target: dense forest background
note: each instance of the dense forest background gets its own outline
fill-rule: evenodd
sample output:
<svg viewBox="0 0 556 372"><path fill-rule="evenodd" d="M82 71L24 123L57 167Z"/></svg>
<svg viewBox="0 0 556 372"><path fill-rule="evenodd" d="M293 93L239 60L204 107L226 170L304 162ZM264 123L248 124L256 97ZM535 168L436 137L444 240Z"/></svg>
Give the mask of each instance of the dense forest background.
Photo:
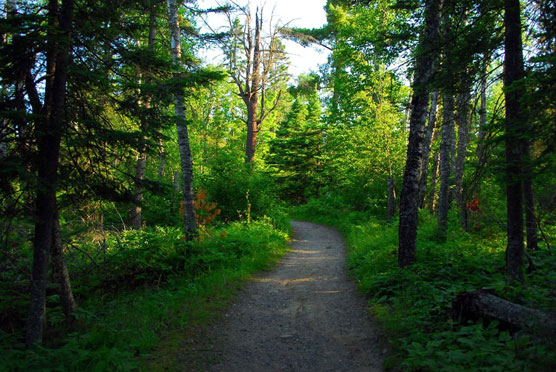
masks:
<svg viewBox="0 0 556 372"><path fill-rule="evenodd" d="M2 0L0 27L0 345L0 370L163 370L174 362L165 359L183 333L212 319L251 272L269 267L286 251L292 217L323 222L340 228L349 245L349 269L370 301L370 311L382 325L391 346L386 367L407 371L470 370L546 371L555 369L556 258L551 250L556 238L556 100L556 2L552 0L430 0L326 1L327 24L318 29L291 28L270 22L269 8L224 3L215 9L200 9L194 1L92 1L70 0L26 1ZM453 299L470 292L493 296L526 316L524 323L458 311ZM285 39L331 50L329 61L317 71L293 78L289 75ZM207 65L198 58L201 46L217 47L226 58L222 65ZM210 12L225 15L227 26L204 24Z"/></svg>

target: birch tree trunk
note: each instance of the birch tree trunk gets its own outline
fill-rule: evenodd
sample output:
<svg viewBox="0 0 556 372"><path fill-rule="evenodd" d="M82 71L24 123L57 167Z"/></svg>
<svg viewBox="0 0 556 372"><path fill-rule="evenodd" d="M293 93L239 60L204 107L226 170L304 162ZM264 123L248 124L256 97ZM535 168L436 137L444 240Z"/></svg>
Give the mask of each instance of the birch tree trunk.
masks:
<svg viewBox="0 0 556 372"><path fill-rule="evenodd" d="M521 12L519 0L504 0L505 47L504 64L504 78L506 115L505 122L506 170L507 222L506 274L513 281L523 281L523 274L522 270L524 250L523 241L523 196L521 175L522 150L520 137L525 118L521 104L524 89L520 82L524 75L524 70L521 29Z"/></svg>
<svg viewBox="0 0 556 372"><path fill-rule="evenodd" d="M31 287L31 299L27 321L25 341L27 347L33 347L42 341L44 331L46 290L49 253L53 240L56 204L56 187L61 137L65 118L66 85L68 74L68 68L71 58L71 39L73 4L73 0L63 0L60 10L57 0L50 0L48 4L48 12L49 22L53 29L48 37L47 56L47 71L52 72L46 82L44 112L44 120L40 120L41 127L37 129L38 141L37 145L38 149L38 184L36 196L36 218L33 248L33 261Z"/></svg>
<svg viewBox="0 0 556 372"><path fill-rule="evenodd" d="M447 224L450 201L450 176L452 167L451 163L451 159L453 143L454 121L454 100L451 93L445 92L443 95L443 121L441 133L440 156L440 188L438 197L437 212L437 223L440 235L445 236L447 229Z"/></svg>
<svg viewBox="0 0 556 372"><path fill-rule="evenodd" d="M187 127L186 123L183 88L179 87L176 92L174 100L178 139L181 164L182 187L184 210L184 219L186 240L190 241L195 237L197 230L194 207L193 172L193 167ZM176 0L167 0L169 24L171 40L171 49L172 59L175 67L179 66L181 57L180 30L177 12L178 8ZM176 72L174 77L179 77L180 73Z"/></svg>
<svg viewBox="0 0 556 372"><path fill-rule="evenodd" d="M425 125L430 85L436 71L438 56L437 42L439 38L439 31L441 0L426 0L425 5L425 26L421 41L421 52L416 56L412 98L411 103L410 130L406 164L400 202L398 265L403 268L416 262L416 240L420 173L423 160L423 151L425 136Z"/></svg>
<svg viewBox="0 0 556 372"><path fill-rule="evenodd" d="M423 162L421 168L421 172L419 192L419 208L424 208L425 197L427 189L428 167L430 152L434 138L436 134L436 117L438 98L438 91L434 91L431 96L431 100L428 117L428 122L425 139L423 154Z"/></svg>

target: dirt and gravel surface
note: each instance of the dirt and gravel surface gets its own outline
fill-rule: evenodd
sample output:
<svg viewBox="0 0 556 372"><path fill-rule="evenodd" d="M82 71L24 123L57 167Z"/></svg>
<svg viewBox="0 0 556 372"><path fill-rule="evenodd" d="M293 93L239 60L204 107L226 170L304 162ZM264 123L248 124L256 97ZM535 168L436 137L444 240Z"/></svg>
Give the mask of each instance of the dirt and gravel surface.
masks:
<svg viewBox="0 0 556 372"><path fill-rule="evenodd" d="M344 241L336 230L309 222L292 221L294 239L291 244L292 250L272 271L261 273L246 285L222 318L208 333L211 340L212 366L208 368L215 372L280 371L382 371L383 357L386 350L379 337L377 327L369 317L366 308L366 301L357 291L355 285L346 275L344 262Z"/></svg>

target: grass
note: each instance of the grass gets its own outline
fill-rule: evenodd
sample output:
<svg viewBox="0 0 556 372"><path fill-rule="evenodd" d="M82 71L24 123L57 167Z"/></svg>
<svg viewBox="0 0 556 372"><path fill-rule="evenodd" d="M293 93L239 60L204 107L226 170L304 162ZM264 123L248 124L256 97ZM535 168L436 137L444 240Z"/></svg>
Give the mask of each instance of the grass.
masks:
<svg viewBox="0 0 556 372"><path fill-rule="evenodd" d="M268 218L257 221L234 223L205 235L201 241L192 244L184 242L176 229L151 229L124 232L121 236L107 239L107 252L99 272L72 271L77 274L74 283L83 300L76 314L78 330L66 336L60 330L63 319L59 307L48 308L49 342L34 350L26 350L21 343L21 332L0 332L0 341L3 351L0 355L0 371L130 371L135 370L154 371L173 370L179 362L177 352L192 333L217 317L243 282L254 272L272 267L287 250L288 231L278 228Z"/></svg>

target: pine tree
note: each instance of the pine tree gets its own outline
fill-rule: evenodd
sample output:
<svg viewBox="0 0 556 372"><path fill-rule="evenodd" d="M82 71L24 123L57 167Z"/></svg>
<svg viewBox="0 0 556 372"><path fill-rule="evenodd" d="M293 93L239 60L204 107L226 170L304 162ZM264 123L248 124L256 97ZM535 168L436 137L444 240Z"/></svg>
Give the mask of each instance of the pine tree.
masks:
<svg viewBox="0 0 556 372"><path fill-rule="evenodd" d="M271 166L281 188L283 198L296 203L301 203L316 195L321 182L320 177L322 166L320 157L323 140L323 134L319 126L320 112L320 104L315 86L312 91L306 92L301 91L295 92L295 98L288 113L276 133L276 137L271 143L267 164Z"/></svg>

